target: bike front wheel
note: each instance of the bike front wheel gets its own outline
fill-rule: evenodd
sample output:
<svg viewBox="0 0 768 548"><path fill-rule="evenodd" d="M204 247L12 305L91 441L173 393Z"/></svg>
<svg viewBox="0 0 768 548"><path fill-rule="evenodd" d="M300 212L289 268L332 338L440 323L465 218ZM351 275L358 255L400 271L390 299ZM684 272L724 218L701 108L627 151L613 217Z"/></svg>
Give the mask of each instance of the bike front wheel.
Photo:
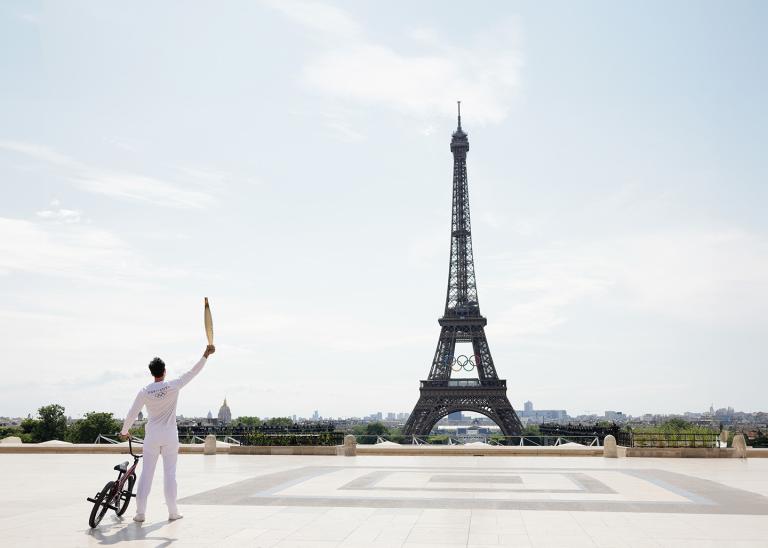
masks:
<svg viewBox="0 0 768 548"><path fill-rule="evenodd" d="M94 504L89 517L89 524L92 529L98 526L104 516L110 508L110 504L114 496L113 491L114 485L114 481L109 481L97 495L94 500Z"/></svg>

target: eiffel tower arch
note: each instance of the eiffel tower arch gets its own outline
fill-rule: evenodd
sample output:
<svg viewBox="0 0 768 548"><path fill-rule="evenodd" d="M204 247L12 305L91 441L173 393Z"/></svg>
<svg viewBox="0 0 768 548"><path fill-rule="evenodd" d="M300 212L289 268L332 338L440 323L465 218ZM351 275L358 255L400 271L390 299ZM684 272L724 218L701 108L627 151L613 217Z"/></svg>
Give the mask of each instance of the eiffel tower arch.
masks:
<svg viewBox="0 0 768 548"><path fill-rule="evenodd" d="M428 378L421 381L420 396L404 428L405 435L427 435L441 418L455 411L473 411L484 415L494 421L506 436L522 434L522 425L507 396L506 381L498 377L485 333L486 319L480 312L476 283L472 245L466 157L469 149L468 136L462 129L459 102L458 126L452 137L450 148L454 158L450 265L444 315L439 320L441 330ZM455 355L457 343L471 343L472 352L468 355ZM477 378L452 378L452 372L476 371Z"/></svg>

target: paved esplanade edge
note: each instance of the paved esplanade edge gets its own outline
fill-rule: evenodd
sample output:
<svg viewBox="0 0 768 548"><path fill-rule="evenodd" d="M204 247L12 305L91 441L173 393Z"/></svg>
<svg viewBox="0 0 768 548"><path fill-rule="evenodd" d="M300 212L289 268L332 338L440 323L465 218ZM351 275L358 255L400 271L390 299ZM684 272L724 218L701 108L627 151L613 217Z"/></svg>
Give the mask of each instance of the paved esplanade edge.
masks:
<svg viewBox="0 0 768 548"><path fill-rule="evenodd" d="M138 524L109 512L96 530L86 524L83 487L92 484L94 470L110 470L116 455L0 454L3 473L0 494L0 545L12 547L175 547L378 548L478 548L503 545L530 548L632 547L637 548L765 548L768 523L768 459L681 459L549 457L360 456L252 456L221 454L210 456L183 454L179 456L180 504L187 517L170 523L162 509L163 490L152 491L146 523Z"/></svg>
<svg viewBox="0 0 768 548"><path fill-rule="evenodd" d="M466 158L469 147L467 134L462 130L459 103L458 126L452 137L450 148L454 157L451 250L447 295L444 315L439 320L441 331L428 379L421 381L420 397L404 428L405 435L427 435L439 419L455 411L473 411L485 415L498 424L505 435L519 435L522 431L522 426L506 394L506 381L498 378L484 330L487 320L480 314L473 258ZM468 342L472 344L473 356L455 356L456 342ZM476 370L478 379L451 379L451 371Z"/></svg>

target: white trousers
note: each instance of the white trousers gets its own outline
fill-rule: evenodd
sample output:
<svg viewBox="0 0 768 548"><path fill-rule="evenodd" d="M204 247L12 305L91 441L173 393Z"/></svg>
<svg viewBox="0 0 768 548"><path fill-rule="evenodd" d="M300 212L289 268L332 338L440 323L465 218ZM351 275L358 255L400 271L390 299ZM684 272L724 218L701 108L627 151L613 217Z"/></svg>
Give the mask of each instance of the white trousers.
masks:
<svg viewBox="0 0 768 548"><path fill-rule="evenodd" d="M178 513L177 502L176 466L179 448L178 437L175 441L169 436L162 436L169 439L154 441L148 437L144 440L143 451L143 463L137 489L137 513L146 513L147 499L150 492L156 466L159 456L163 456L164 491L166 503L169 514Z"/></svg>

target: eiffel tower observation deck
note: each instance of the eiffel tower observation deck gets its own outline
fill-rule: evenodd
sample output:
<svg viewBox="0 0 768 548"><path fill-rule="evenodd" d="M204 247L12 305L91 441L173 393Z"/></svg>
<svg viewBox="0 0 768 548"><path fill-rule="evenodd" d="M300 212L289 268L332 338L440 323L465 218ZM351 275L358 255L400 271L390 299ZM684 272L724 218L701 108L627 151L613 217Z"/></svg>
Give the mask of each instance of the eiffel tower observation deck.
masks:
<svg viewBox="0 0 768 548"><path fill-rule="evenodd" d="M485 415L497 424L505 435L519 435L522 431L522 425L506 395L506 380L499 379L484 331L487 321L480 311L473 255L466 159L469 148L468 134L462 129L460 103L458 107L458 127L452 136L450 148L454 158L450 261L444 315L438 320L441 330L428 378L421 381L420 397L404 428L405 435L427 435L441 418L456 411L472 411ZM456 355L456 343L470 343L472 349L469 355ZM475 371L478 378L452 378L452 372Z"/></svg>

